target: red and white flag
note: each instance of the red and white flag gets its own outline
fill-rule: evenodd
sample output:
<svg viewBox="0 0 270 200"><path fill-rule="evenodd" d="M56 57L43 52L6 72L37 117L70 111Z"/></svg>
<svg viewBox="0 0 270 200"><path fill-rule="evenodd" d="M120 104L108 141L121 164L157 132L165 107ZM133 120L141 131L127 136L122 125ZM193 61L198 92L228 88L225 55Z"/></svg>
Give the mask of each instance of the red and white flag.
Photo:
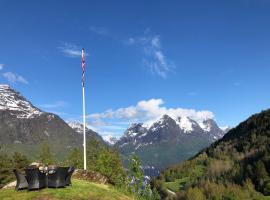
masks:
<svg viewBox="0 0 270 200"><path fill-rule="evenodd" d="M82 49L82 85L84 88L84 78L85 66L85 62L84 53L84 49Z"/></svg>

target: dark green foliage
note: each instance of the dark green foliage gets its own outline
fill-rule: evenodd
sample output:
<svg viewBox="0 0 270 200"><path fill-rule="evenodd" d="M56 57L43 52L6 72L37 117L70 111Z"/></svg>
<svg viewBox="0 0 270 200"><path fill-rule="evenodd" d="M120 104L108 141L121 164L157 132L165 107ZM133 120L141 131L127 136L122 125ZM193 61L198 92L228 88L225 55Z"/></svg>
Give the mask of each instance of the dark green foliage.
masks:
<svg viewBox="0 0 270 200"><path fill-rule="evenodd" d="M89 137L86 147L88 148L86 150L87 168L89 170L98 172L107 177L110 183L114 185L121 186L125 183L126 178L126 174L123 167L119 153L116 151L107 147L102 141L98 140L94 137ZM68 165L72 165L76 168L81 169L83 168L83 149L74 148L71 151L66 162Z"/></svg>
<svg viewBox="0 0 270 200"><path fill-rule="evenodd" d="M55 158L53 154L52 155L50 147L48 143L43 143L42 145L41 143L39 157L41 163L45 164L46 165L55 164Z"/></svg>
<svg viewBox="0 0 270 200"><path fill-rule="evenodd" d="M143 172L140 158L135 154L134 153L130 155L128 159L129 163L128 164L129 168L128 169L128 174L129 180L128 182L129 186L129 190L133 193L134 193L140 198L146 199L149 200L159 200L161 199L159 194L158 193L157 189L152 186L153 190L151 190L151 185L148 183L144 182L144 174Z"/></svg>
<svg viewBox="0 0 270 200"><path fill-rule="evenodd" d="M96 171L96 164L99 154L105 150L108 150L108 147L93 137L92 137L87 140L86 148L87 164L87 169Z"/></svg>
<svg viewBox="0 0 270 200"><path fill-rule="evenodd" d="M11 156L8 155L2 152L0 147L0 188L4 186L6 184L14 180L15 178L14 174L13 173L13 169L23 170L29 163L28 159L23 155L20 153L16 152Z"/></svg>
<svg viewBox="0 0 270 200"><path fill-rule="evenodd" d="M0 188L4 186L5 184L9 182L13 179L12 168L12 159L8 157L8 155L1 153L0 154Z"/></svg>
<svg viewBox="0 0 270 200"><path fill-rule="evenodd" d="M129 171L128 171L130 182L132 182L132 186L133 192L138 193L139 193L142 187L144 179L144 176L142 168L140 159L139 158L136 154L131 154L129 157L129 165L128 167Z"/></svg>
<svg viewBox="0 0 270 200"><path fill-rule="evenodd" d="M74 166L75 168L82 169L83 167L83 159L82 161L83 156L82 151L77 148L73 148L75 149L72 149L68 156L67 164L70 166Z"/></svg>
<svg viewBox="0 0 270 200"><path fill-rule="evenodd" d="M264 191L263 191L265 195L270 195L270 180L266 181L264 183Z"/></svg>
<svg viewBox="0 0 270 200"><path fill-rule="evenodd" d="M27 166L28 166L30 162L25 155L22 154L18 152L15 152L12 157L13 162L12 163L13 168L18 169L23 169Z"/></svg>
<svg viewBox="0 0 270 200"><path fill-rule="evenodd" d="M175 181L189 176L190 181L186 183L184 187L179 189L179 199L183 198L188 199L187 195L191 188L198 188L204 195L199 195L200 192L197 192L199 196L205 195L208 199L256 199L260 194L255 191L255 190L269 196L270 188L270 183L269 185L270 176L270 110L267 110L253 116L230 131L221 139L203 151L193 158L181 164L170 167L163 171L158 179L162 182L171 181ZM156 187L159 189L161 184Z"/></svg>
<svg viewBox="0 0 270 200"><path fill-rule="evenodd" d="M104 149L98 156L96 163L96 170L108 178L110 182L111 183L118 186L121 186L125 184L126 176L126 174L123 167L120 156L119 156L118 152L112 150L106 149Z"/></svg>

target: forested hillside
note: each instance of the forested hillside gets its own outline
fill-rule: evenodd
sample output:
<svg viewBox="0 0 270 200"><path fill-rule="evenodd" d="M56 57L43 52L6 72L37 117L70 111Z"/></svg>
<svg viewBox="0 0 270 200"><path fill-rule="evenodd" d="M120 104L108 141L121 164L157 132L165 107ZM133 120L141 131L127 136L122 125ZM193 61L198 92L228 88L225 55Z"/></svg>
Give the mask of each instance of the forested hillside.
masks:
<svg viewBox="0 0 270 200"><path fill-rule="evenodd" d="M163 171L158 178L151 182L160 192L164 198L168 198L168 189L177 193L170 198L183 199L261 199L268 198L263 196L270 195L270 177L269 179L270 170L270 110L267 110L252 116L227 133L224 137L213 144L208 148L201 152L193 158L181 164L170 167Z"/></svg>

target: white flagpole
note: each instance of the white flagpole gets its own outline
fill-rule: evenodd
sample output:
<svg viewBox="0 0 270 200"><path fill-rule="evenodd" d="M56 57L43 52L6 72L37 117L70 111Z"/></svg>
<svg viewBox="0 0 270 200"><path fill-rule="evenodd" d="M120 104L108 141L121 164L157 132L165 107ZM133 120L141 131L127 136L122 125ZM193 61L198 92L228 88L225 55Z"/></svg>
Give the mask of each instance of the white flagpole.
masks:
<svg viewBox="0 0 270 200"><path fill-rule="evenodd" d="M86 170L86 136L85 129L86 125L85 118L85 98L84 83L84 49L82 49L82 67L83 73L82 77L83 75L82 80L82 88L83 104L83 139L84 155L84 170Z"/></svg>
<svg viewBox="0 0 270 200"><path fill-rule="evenodd" d="M85 100L84 85L82 89L83 99L83 125L84 123L83 127L83 131L84 135L83 140L84 138L84 145L83 143L84 149L84 170L86 170L86 138L85 127L86 125L85 122L86 124L85 119Z"/></svg>

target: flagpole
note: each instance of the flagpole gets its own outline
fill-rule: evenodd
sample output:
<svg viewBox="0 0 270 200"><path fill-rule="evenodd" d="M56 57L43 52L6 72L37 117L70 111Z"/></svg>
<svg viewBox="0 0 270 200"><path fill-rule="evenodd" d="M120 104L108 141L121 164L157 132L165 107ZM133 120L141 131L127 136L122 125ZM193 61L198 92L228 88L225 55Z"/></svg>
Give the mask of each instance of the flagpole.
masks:
<svg viewBox="0 0 270 200"><path fill-rule="evenodd" d="M84 84L84 72L85 68L84 64L85 66L84 55L84 49L82 49L82 96L83 100L82 98L83 104L83 139L84 155L84 170L86 170L86 135L85 130L86 126L85 117L85 92L84 87L85 89Z"/></svg>
<svg viewBox="0 0 270 200"><path fill-rule="evenodd" d="M83 147L84 145L84 170L86 170L86 138L85 127L86 125L85 122L86 124L85 119L85 98L84 85L82 89L83 99L83 134L84 132L83 141L84 139L83 143L84 141Z"/></svg>

